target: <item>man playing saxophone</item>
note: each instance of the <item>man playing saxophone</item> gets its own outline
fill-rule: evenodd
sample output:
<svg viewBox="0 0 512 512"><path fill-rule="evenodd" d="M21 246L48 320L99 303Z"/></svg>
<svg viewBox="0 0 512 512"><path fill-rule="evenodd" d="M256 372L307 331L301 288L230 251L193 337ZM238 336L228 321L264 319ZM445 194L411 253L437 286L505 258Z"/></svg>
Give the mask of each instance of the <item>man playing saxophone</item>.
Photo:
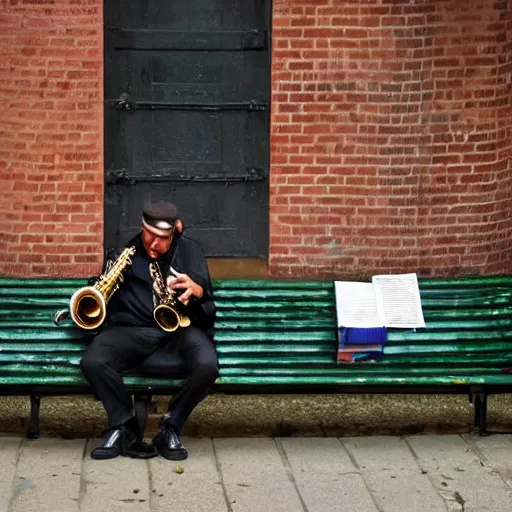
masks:
<svg viewBox="0 0 512 512"><path fill-rule="evenodd" d="M108 459L121 455L139 458L149 458L159 454L170 460L181 460L187 458L187 452L180 440L181 430L192 411L205 396L218 375L218 362L214 344L207 331L213 327L215 312L211 281L205 257L199 244L176 230L177 219L175 206L166 202L145 206L142 215L142 231L126 245L135 250L124 270L118 288L108 302L105 322L84 353L81 362L82 372L106 410L109 430L102 444L91 452L91 458ZM170 400L168 413L164 416L161 429L151 444L143 443L133 411L131 398L125 388L121 375L123 371L136 368L153 353L168 343L173 344L175 352L186 361L187 373L182 389ZM162 291L162 280L177 298L175 307L180 311L176 325L165 331L155 320L154 312ZM160 282L155 284L156 276L160 276Z"/></svg>

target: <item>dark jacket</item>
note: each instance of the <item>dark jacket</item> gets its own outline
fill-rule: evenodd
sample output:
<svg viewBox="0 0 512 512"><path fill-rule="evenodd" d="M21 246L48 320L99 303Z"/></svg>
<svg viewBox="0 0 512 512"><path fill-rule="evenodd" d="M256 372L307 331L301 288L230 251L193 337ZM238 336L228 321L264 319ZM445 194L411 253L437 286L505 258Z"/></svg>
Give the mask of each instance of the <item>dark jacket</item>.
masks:
<svg viewBox="0 0 512 512"><path fill-rule="evenodd" d="M152 315L155 301L152 286L152 281L149 275L149 266L150 260L143 246L141 233L128 242L127 247L135 246L136 253L132 258L132 264L126 268L123 274L124 278L119 288L112 297L107 308L107 325L157 326ZM170 249L158 262L160 268L165 278L171 275L170 268L187 275L203 288L203 295L200 300L192 296L187 306L177 301L180 311L190 317L192 324L206 331L212 329L214 324L216 311L213 296L213 291L207 263L202 249L198 243L184 235L175 234ZM121 251L113 250L108 250L106 254L105 266L108 260L113 261L119 257Z"/></svg>

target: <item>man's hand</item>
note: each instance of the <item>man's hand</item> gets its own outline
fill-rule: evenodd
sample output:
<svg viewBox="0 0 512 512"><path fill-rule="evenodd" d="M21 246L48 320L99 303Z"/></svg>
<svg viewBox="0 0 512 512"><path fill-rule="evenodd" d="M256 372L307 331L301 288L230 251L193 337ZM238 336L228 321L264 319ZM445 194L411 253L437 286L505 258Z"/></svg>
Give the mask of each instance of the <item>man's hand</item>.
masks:
<svg viewBox="0 0 512 512"><path fill-rule="evenodd" d="M167 278L167 286L171 289L186 289L178 298L181 302L187 305L192 295L200 299L203 295L203 288L192 280L187 274L177 272L171 267L170 271L174 275Z"/></svg>

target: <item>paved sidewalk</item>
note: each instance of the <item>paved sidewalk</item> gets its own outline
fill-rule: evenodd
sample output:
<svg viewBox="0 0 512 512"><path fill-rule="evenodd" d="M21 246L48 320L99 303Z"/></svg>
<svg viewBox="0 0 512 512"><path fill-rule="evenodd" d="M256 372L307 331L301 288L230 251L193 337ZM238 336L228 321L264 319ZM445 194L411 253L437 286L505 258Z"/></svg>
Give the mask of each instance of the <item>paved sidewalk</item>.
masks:
<svg viewBox="0 0 512 512"><path fill-rule="evenodd" d="M472 435L385 436L344 438L196 438L183 439L189 451L189 460L177 463L158 458L142 461L122 457L109 461L93 461L88 455L100 440L96 439L63 440L52 438L33 440L10 436L0 437L0 512L113 512L118 511L239 512L430 512L451 511L474 512L510 512L512 508L512 436L503 434L480 438Z"/></svg>

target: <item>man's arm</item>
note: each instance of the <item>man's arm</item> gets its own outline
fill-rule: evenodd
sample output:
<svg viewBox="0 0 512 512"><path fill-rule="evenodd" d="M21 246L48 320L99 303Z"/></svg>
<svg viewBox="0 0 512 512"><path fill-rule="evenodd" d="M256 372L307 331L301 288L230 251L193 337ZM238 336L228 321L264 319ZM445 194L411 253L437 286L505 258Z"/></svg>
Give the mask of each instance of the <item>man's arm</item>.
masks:
<svg viewBox="0 0 512 512"><path fill-rule="evenodd" d="M196 299L201 299L204 294L204 290L202 286L194 281L192 279L188 274L178 272L171 267L170 270L171 274L167 279L167 285L174 290L185 290L179 295L178 299L183 303L187 305L192 297Z"/></svg>
<svg viewBox="0 0 512 512"><path fill-rule="evenodd" d="M169 269L170 274L167 281L169 286L172 290L176 290L179 294L178 299L183 303L187 305L187 309L193 322L204 330L208 330L212 328L214 324L216 314L216 310L213 298L213 290L206 259L200 245L190 239L184 240L182 238L181 242L185 242L185 246L180 243L180 257L178 263L180 272Z"/></svg>

